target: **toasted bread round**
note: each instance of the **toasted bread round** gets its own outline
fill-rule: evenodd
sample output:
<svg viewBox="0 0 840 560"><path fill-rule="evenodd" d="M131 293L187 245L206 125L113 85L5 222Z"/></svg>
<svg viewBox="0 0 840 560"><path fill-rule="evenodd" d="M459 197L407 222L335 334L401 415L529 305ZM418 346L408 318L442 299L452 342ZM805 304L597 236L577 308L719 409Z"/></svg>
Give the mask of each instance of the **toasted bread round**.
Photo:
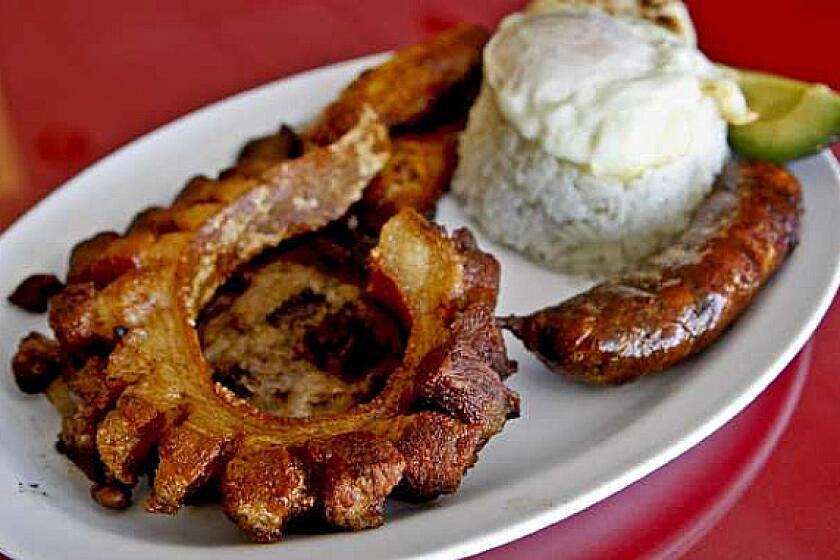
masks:
<svg viewBox="0 0 840 560"><path fill-rule="evenodd" d="M615 16L645 19L670 31L692 45L696 45L697 41L696 33L688 11L684 3L680 0L533 0L528 6L526 12L531 13L539 13L567 8L597 8Z"/></svg>

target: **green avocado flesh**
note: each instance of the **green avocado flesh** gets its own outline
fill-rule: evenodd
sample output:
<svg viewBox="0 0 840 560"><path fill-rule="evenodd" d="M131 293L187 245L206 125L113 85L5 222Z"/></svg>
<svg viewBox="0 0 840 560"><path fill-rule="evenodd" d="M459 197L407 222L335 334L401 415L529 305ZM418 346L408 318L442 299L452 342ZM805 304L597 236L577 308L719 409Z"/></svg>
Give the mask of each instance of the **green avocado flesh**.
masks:
<svg viewBox="0 0 840 560"><path fill-rule="evenodd" d="M743 157L768 160L780 163L812 154L829 145L840 133L840 96L824 85L807 83L762 73L743 71L738 71L740 85L746 96L750 109L759 114L759 119L751 124L740 126L729 126L729 142L734 151Z"/></svg>

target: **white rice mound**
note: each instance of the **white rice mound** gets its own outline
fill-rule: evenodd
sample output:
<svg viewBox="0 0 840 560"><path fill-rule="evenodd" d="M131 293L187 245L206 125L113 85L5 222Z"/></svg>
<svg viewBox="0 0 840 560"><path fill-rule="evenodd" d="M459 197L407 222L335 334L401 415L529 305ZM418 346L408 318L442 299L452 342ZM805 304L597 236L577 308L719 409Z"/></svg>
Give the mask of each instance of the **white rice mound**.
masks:
<svg viewBox="0 0 840 560"><path fill-rule="evenodd" d="M487 236L528 256L536 261L561 272L599 276L633 268L642 259L671 242L675 236L686 228L693 212L709 192L728 155L726 123L722 121L714 136L694 142L690 153L675 161L648 171L629 181L590 175L574 164L558 159L546 152L536 143L523 138L500 114L491 91L486 85L471 111L468 125L460 140L460 162L452 183L454 191L464 204L466 212Z"/></svg>

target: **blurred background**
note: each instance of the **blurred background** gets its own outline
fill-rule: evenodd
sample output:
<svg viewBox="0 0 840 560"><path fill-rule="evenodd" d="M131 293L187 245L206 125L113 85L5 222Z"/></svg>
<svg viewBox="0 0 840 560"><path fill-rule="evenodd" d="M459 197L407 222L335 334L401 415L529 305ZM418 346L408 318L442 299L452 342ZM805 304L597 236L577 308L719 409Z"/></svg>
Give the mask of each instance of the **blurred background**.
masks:
<svg viewBox="0 0 840 560"><path fill-rule="evenodd" d="M522 6L522 0L330 0L159 2L137 0L132 2L0 0L0 231L26 209L70 177L123 144L187 112L237 92L306 69L412 43L464 19L493 26L501 16ZM840 332L840 305L836 302L817 335L800 357L761 398L724 429L689 454L595 508L527 539L487 554L487 559L532 556L595 557L682 556L702 558L840 557L840 489L837 484L840 452L829 449L839 434L835 404L840 396L840 356L834 348ZM715 61L826 83L840 90L839 38L840 4L837 0L688 0L703 50ZM202 146L183 146L183 150L200 150Z"/></svg>
<svg viewBox="0 0 840 560"><path fill-rule="evenodd" d="M134 2L0 0L0 228L35 200L100 157L132 139L202 105L293 72L411 43L463 19L494 25L502 15L522 6L523 0L286 0L202 1ZM836 0L689 0L689 5L698 29L702 48L714 59L728 64L773 71L804 79L822 81L840 89L840 65L835 57L840 9Z"/></svg>

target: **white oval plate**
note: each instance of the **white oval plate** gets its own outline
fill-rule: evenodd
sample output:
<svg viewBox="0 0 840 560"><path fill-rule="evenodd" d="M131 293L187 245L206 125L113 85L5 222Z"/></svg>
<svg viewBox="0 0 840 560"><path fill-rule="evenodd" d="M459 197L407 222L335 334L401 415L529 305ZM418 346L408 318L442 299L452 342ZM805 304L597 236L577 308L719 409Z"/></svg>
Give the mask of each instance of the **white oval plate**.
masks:
<svg viewBox="0 0 840 560"><path fill-rule="evenodd" d="M595 389L571 383L551 374L510 339L520 370L510 383L522 395L522 416L489 443L457 494L420 507L389 502L385 526L356 534L294 535L276 546L250 545L216 506L187 507L175 518L146 514L139 505L122 514L106 510L91 502L85 477L52 449L59 420L44 398L25 396L17 390L6 369L20 336L33 329L45 329L44 320L0 304L0 361L3 365L0 398L0 551L18 559L77 558L167 559L258 558L308 559L312 558L461 557L500 545L567 517L634 482L701 441L747 405L774 379L810 336L829 305L840 279L840 177L832 156L824 154L793 166L806 188L802 244L737 325L710 350L667 373L619 388ZM263 86L190 114L124 147L71 180L18 221L0 239L0 294L8 294L25 275L41 271L63 271L70 248L79 240L99 230L124 228L134 213L148 205L168 202L190 176L200 172L211 176L230 162L248 138L273 131L280 120L298 126L309 120L364 68L381 60L381 54L324 68ZM585 287L583 283L543 270L506 250L480 239L502 262L504 279L499 313L525 313L562 299ZM466 223L455 201L447 197L440 206L438 220L451 228Z"/></svg>

